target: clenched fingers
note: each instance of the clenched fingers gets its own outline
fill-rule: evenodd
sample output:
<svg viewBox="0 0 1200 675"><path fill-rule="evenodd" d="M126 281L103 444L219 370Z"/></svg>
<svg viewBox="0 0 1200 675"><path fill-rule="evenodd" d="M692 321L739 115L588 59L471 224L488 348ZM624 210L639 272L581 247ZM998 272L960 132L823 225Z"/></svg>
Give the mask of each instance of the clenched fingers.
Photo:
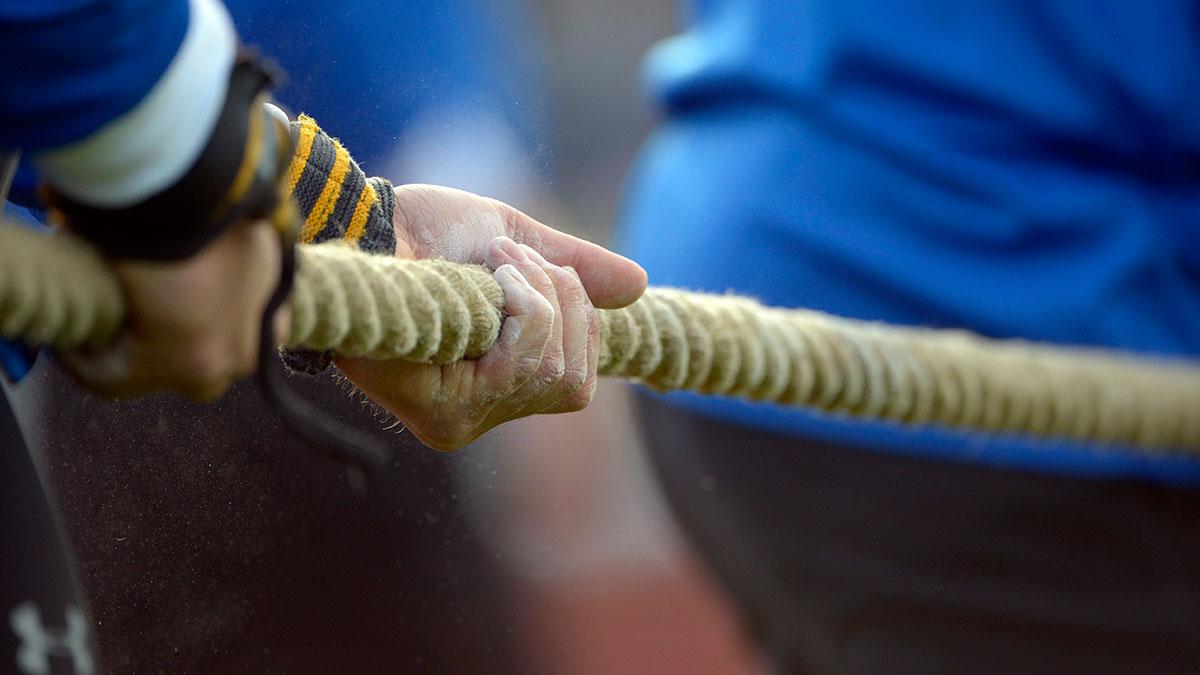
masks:
<svg viewBox="0 0 1200 675"><path fill-rule="evenodd" d="M596 318L583 285L574 269L553 265L531 249L526 249L527 255L544 269L554 284L562 326L563 373L556 385L547 391L541 402L543 406L538 412L567 412L583 409L591 399L591 393L583 388L591 378L589 353L597 350L590 337L593 332L590 325Z"/></svg>
<svg viewBox="0 0 1200 675"><path fill-rule="evenodd" d="M489 263L513 265L553 304L555 311L554 326L540 365L534 376L505 403L506 412L511 415L515 412L525 415L547 412L563 412L581 409L590 401L593 386L596 356L591 352L598 352L598 321L579 277L573 270L552 265L534 250L501 237L489 248L488 259Z"/></svg>
<svg viewBox="0 0 1200 675"><path fill-rule="evenodd" d="M556 325L555 311L549 299L541 292L512 264L503 264L497 267L494 276L504 292L506 317L496 344L479 361L475 369L479 389L489 398L509 397L535 376L541 366Z"/></svg>

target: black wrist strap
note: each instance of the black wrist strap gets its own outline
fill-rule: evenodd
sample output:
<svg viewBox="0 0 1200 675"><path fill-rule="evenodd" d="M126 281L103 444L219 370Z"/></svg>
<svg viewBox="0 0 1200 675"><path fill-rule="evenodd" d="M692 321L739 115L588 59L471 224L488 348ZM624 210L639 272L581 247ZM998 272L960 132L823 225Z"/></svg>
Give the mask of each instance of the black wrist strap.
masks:
<svg viewBox="0 0 1200 675"><path fill-rule="evenodd" d="M228 91L214 130L197 160L182 178L165 190L134 206L116 209L99 208L78 202L47 187L43 192L50 208L59 213L68 226L112 257L162 261L182 260L199 251L240 218L267 215L278 198L277 181L283 166L276 166L278 136L274 133L259 100L278 77L273 66L247 50L241 52L230 75Z"/></svg>

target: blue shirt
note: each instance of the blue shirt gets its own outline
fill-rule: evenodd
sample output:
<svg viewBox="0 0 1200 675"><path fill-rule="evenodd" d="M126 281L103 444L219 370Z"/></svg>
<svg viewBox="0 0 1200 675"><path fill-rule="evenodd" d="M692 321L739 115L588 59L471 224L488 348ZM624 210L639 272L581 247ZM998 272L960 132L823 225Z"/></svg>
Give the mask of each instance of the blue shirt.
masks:
<svg viewBox="0 0 1200 675"><path fill-rule="evenodd" d="M810 307L849 317L925 326L964 327L986 335L1105 346L1173 355L1200 356L1200 63L1200 42L1189 3L1070 0L960 2L956 0L880 3L869 0L696 0L688 31L656 48L648 63L649 85L666 119L647 144L631 181L624 230L627 251L648 268L653 283L719 292L734 289L773 305ZM1200 462L1179 458L1154 460L1125 449L869 423L775 407L676 395L679 404L741 423L860 446L1017 468L1200 484Z"/></svg>
<svg viewBox="0 0 1200 675"><path fill-rule="evenodd" d="M0 73L0 148L36 151L78 141L137 106L163 74L177 52L188 27L189 9L187 0L0 0Z"/></svg>

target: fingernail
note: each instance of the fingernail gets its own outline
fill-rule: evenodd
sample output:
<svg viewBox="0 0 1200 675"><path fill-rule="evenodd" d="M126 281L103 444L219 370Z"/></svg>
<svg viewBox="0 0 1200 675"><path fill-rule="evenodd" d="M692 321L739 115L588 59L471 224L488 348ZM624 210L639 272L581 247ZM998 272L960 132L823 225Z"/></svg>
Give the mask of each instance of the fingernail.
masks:
<svg viewBox="0 0 1200 675"><path fill-rule="evenodd" d="M514 260L519 261L527 261L528 258L520 246L513 240L507 237L499 237L499 247L504 253Z"/></svg>

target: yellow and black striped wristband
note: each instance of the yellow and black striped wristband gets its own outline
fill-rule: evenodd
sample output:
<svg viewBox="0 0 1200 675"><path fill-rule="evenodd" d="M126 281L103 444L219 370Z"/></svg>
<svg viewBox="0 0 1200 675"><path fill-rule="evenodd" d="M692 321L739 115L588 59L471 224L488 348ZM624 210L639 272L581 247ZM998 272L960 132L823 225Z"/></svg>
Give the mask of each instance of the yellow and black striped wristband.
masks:
<svg viewBox="0 0 1200 675"><path fill-rule="evenodd" d="M291 125L294 152L284 178L286 190L294 199L304 220L298 238L301 243L317 243L337 239L347 241L368 252L394 254L396 240L392 219L394 208L394 196L391 183L382 177L368 178L341 143L324 132L311 117L302 114Z"/></svg>
<svg viewBox="0 0 1200 675"><path fill-rule="evenodd" d="M298 237L300 243L317 243L338 239L348 242L367 252L394 255L396 239L392 219L395 201L391 182L379 177L368 178L341 143L324 132L311 117L302 114L290 126L294 149L291 161L284 175L284 187L297 205L303 219ZM281 351L283 362L292 371L315 375L328 369L333 354L301 349Z"/></svg>

